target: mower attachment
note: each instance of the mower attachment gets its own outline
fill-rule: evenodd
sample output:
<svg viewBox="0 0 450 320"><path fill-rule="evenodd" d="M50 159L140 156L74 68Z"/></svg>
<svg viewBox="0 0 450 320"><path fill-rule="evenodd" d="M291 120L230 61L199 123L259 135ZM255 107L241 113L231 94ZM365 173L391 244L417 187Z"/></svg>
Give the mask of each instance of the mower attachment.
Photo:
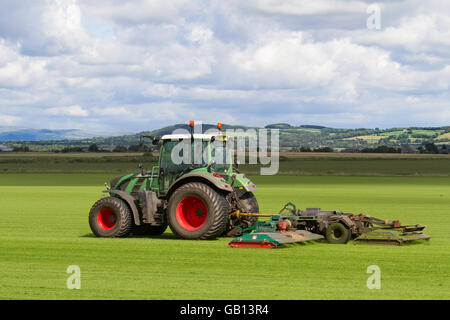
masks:
<svg viewBox="0 0 450 320"><path fill-rule="evenodd" d="M234 238L228 245L229 247L248 248L276 248L280 247L285 244L319 240L324 236L316 234L303 230L297 230L295 231L267 232L265 233L261 232L242 234L244 235Z"/></svg>
<svg viewBox="0 0 450 320"><path fill-rule="evenodd" d="M416 240L430 240L430 236L422 232L426 226L422 225L402 225L400 220L381 219L362 214L343 213L339 211L323 211L318 208L309 208L299 211L293 203L287 203L278 214L247 213L237 210L231 214L236 218L251 216L256 217L268 217L268 220L260 221L255 221L249 227L238 229L238 237L229 243L230 247L276 248L283 244L290 243L319 240L325 238L329 243L344 244L354 238L354 243L365 243L399 245Z"/></svg>
<svg viewBox="0 0 450 320"><path fill-rule="evenodd" d="M412 225L410 226L403 226L396 228L384 228L373 230L373 231L361 234L360 236L354 239L354 243L357 244L365 243L374 244L401 245L407 242L418 240L428 240L432 237L424 233L420 232L426 227L422 225Z"/></svg>

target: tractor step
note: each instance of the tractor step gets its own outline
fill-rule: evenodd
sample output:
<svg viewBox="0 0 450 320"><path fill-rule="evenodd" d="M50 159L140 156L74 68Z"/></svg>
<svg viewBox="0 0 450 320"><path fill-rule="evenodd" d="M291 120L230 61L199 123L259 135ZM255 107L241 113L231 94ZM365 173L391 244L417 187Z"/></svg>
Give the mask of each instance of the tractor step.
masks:
<svg viewBox="0 0 450 320"><path fill-rule="evenodd" d="M274 232L260 233L262 232L245 234L241 236L234 238L228 245L229 247L246 248L277 248L283 246L284 244L288 244L301 242L312 241L323 239L322 235L315 234L308 231L302 230L295 231L290 231Z"/></svg>

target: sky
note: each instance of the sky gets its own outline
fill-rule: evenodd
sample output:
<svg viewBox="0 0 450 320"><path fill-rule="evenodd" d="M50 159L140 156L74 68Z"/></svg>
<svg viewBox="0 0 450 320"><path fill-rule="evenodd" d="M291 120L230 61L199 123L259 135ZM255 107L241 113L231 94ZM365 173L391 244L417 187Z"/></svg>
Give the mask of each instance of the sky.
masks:
<svg viewBox="0 0 450 320"><path fill-rule="evenodd" d="M230 0L224 1L172 0L168 1L146 0L121 1L117 0L0 0L0 126L11 126L56 129L78 129L114 132L139 132L177 123L186 123L191 119L208 123L221 123L260 126L282 122L294 125L311 124L339 128L376 128L450 125L450 1L433 0L383 1L339 0Z"/></svg>

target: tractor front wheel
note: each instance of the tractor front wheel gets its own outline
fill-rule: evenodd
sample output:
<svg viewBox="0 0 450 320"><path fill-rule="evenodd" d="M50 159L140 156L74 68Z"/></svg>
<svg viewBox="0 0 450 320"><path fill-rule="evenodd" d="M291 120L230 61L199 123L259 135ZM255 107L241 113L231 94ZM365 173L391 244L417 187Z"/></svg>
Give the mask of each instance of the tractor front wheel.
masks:
<svg viewBox="0 0 450 320"><path fill-rule="evenodd" d="M169 225L173 233L180 238L189 239L212 239L221 235L227 226L229 213L227 201L223 195L206 184L198 182L192 182L179 187L170 197L167 210Z"/></svg>
<svg viewBox="0 0 450 320"><path fill-rule="evenodd" d="M133 220L131 212L127 204L121 199L113 197L107 197L101 199L94 204L89 213L89 222L92 232L98 237L126 237L130 234L133 224Z"/></svg>

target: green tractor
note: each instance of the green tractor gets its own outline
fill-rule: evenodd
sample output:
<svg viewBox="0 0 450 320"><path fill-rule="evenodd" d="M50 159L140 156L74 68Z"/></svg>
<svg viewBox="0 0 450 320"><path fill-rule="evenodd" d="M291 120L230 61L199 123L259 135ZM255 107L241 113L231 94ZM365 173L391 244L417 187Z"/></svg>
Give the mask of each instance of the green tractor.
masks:
<svg viewBox="0 0 450 320"><path fill-rule="evenodd" d="M190 121L191 134L167 135L160 137L144 136L140 138L151 138L154 144L158 144L160 148L158 165L147 171L140 164L140 171L114 178L100 200L93 205L89 214L89 224L94 234L99 237L127 237L130 233L137 234L160 235L169 227L176 236L185 239L212 239L226 234L233 236L235 232L255 223L256 217L237 218L231 213L237 210L255 213L259 212L258 202L252 192L256 190L255 184L251 181L233 165L233 153L227 146L228 137L221 132L221 124L218 124L218 134L194 134L194 122ZM189 160L195 157L195 145L201 145L202 154L201 163L190 161L179 163L173 159L172 152L183 141L189 141ZM215 161L217 155L224 155L225 161Z"/></svg>

